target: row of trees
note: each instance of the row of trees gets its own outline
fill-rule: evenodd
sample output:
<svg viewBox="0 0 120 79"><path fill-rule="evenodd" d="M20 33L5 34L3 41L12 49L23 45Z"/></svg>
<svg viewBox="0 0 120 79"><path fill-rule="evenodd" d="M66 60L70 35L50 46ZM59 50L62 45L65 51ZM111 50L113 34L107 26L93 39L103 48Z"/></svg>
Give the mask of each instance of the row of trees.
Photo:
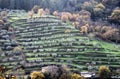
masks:
<svg viewBox="0 0 120 79"><path fill-rule="evenodd" d="M85 79L82 75L81 77L80 71L77 71L71 72L67 66L65 65L61 65L63 66L50 66L42 67L41 72L40 70L36 71L32 71L30 75L27 79ZM101 79L108 79L111 77L111 73L112 74L110 69L108 69L110 68L104 65L103 65L101 66L100 66L98 70L98 74ZM5 73L6 67L4 66L0 66L0 79L5 79ZM10 79L15 79L19 78L14 75L10 76L9 75ZM21 69L22 68L18 69L21 70ZM12 75L12 70L11 73Z"/></svg>
<svg viewBox="0 0 120 79"><path fill-rule="evenodd" d="M120 1L118 0L68 0L70 1L66 0L56 0L58 1L54 0L0 0L0 6L1 8L16 9L21 9L30 10L34 5L38 5L42 7L43 8L49 8L53 11L56 10L63 11L63 10L67 11L65 10L70 11L78 11L82 8L85 7L89 9L89 10L95 6L96 6L96 4L101 2L102 3L106 6L106 7L111 9L117 7L115 6L120 6L119 3L120 5Z"/></svg>
<svg viewBox="0 0 120 79"><path fill-rule="evenodd" d="M67 68L63 67L51 66L46 66L48 67L44 67L43 66L42 71L33 71L30 76L31 76L31 79L85 79L85 78L81 76L79 72L77 72L71 73ZM99 75L101 78L102 79L106 79L110 78L110 71L109 67L105 66L100 66L99 71L98 70Z"/></svg>

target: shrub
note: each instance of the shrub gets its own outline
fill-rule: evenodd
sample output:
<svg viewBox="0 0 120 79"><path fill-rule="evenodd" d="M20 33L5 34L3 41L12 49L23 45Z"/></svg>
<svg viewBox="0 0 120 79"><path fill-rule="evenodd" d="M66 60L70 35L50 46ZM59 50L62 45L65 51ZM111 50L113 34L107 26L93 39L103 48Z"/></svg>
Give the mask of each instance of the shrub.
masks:
<svg viewBox="0 0 120 79"><path fill-rule="evenodd" d="M65 15L67 15L69 20L73 19L72 18L72 14L68 12L66 12Z"/></svg>
<svg viewBox="0 0 120 79"><path fill-rule="evenodd" d="M45 77L42 72L36 71L34 71L30 74L31 78L32 79L44 79Z"/></svg>
<svg viewBox="0 0 120 79"><path fill-rule="evenodd" d="M61 79L71 79L71 75L68 73L62 73L62 75L58 78Z"/></svg>
<svg viewBox="0 0 120 79"><path fill-rule="evenodd" d="M59 73L58 72L59 68L56 66L46 66L48 67L43 67L42 70L43 73L48 74L50 79L57 79L59 77Z"/></svg>
<svg viewBox="0 0 120 79"><path fill-rule="evenodd" d="M90 25L87 24L81 27L81 31L80 32L84 33L88 33L88 26Z"/></svg>
<svg viewBox="0 0 120 79"><path fill-rule="evenodd" d="M45 14L44 10L41 8L42 9L38 9L38 15L41 16Z"/></svg>
<svg viewBox="0 0 120 79"><path fill-rule="evenodd" d="M13 75L12 77L11 75L11 79L16 79L16 76Z"/></svg>
<svg viewBox="0 0 120 79"><path fill-rule="evenodd" d="M120 23L120 9L115 9L112 13L110 17L108 18L114 22Z"/></svg>
<svg viewBox="0 0 120 79"><path fill-rule="evenodd" d="M30 17L31 19L33 17L34 13L33 11L29 11L28 14Z"/></svg>
<svg viewBox="0 0 120 79"><path fill-rule="evenodd" d="M105 6L101 3L99 3L99 4L94 7L96 8L105 9Z"/></svg>
<svg viewBox="0 0 120 79"><path fill-rule="evenodd" d="M72 31L70 29L66 29L65 32L66 33L70 33Z"/></svg>
<svg viewBox="0 0 120 79"><path fill-rule="evenodd" d="M93 13L93 9L95 6L95 5L99 4L94 0L90 0L92 1L84 2L82 8L84 10L90 11L89 12Z"/></svg>
<svg viewBox="0 0 120 79"><path fill-rule="evenodd" d="M71 76L73 77L70 79L85 79L83 77L78 74L72 74Z"/></svg>
<svg viewBox="0 0 120 79"><path fill-rule="evenodd" d="M47 7L45 10L45 14L48 15L50 14L50 11Z"/></svg>
<svg viewBox="0 0 120 79"><path fill-rule="evenodd" d="M64 14L64 15L61 16L61 20L64 22L68 22L69 21L69 17L68 16Z"/></svg>
<svg viewBox="0 0 120 79"><path fill-rule="evenodd" d="M58 11L54 11L53 14L54 16L58 16Z"/></svg>
<svg viewBox="0 0 120 79"><path fill-rule="evenodd" d="M13 51L22 51L22 48L19 46L18 46L14 48Z"/></svg>
<svg viewBox="0 0 120 79"><path fill-rule="evenodd" d="M108 30L104 33L102 35L103 38L106 39L110 38L116 35L116 32L118 32L118 30L114 28L109 30Z"/></svg>
<svg viewBox="0 0 120 79"><path fill-rule="evenodd" d="M90 22L91 14L90 12L85 10L81 10L79 13L79 15L80 15L78 19L79 19L80 24L84 24L83 25Z"/></svg>
<svg viewBox="0 0 120 79"><path fill-rule="evenodd" d="M93 7L95 7L91 4L93 3L88 2L84 2L82 8L82 9L92 12L93 11Z"/></svg>
<svg viewBox="0 0 120 79"><path fill-rule="evenodd" d="M72 14L72 18L71 19L72 21L76 21L79 16L79 14Z"/></svg>
<svg viewBox="0 0 120 79"><path fill-rule="evenodd" d="M101 29L101 33L104 33L110 30L111 30L113 29L109 26L102 26Z"/></svg>
<svg viewBox="0 0 120 79"><path fill-rule="evenodd" d="M104 15L105 6L101 3L99 3L99 4L95 6L94 10L94 14L96 17L100 17Z"/></svg>
<svg viewBox="0 0 120 79"><path fill-rule="evenodd" d="M32 10L34 13L38 13L38 9L39 9L41 8L37 5L35 5L32 9Z"/></svg>
<svg viewBox="0 0 120 79"><path fill-rule="evenodd" d="M49 66L43 67L41 71L43 72L46 78L47 79L71 79L71 77L68 67L65 65L64 65L60 67L54 66Z"/></svg>
<svg viewBox="0 0 120 79"><path fill-rule="evenodd" d="M102 26L101 28L101 26L98 26L94 27L95 31L100 33L101 31ZM105 30L104 28L103 30Z"/></svg>
<svg viewBox="0 0 120 79"><path fill-rule="evenodd" d="M72 25L76 28L80 27L79 26L79 22L75 21L75 23L74 21Z"/></svg>
<svg viewBox="0 0 120 79"><path fill-rule="evenodd" d="M110 69L106 66L100 66L99 71L99 76L104 79L111 77L110 76Z"/></svg>
<svg viewBox="0 0 120 79"><path fill-rule="evenodd" d="M3 11L2 10L1 15L2 18L7 16L7 11Z"/></svg>

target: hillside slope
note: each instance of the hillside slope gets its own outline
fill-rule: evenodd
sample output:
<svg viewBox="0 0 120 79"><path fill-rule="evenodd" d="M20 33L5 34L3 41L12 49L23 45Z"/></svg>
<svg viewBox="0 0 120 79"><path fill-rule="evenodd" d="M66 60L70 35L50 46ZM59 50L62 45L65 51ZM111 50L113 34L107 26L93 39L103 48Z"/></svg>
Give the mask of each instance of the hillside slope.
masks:
<svg viewBox="0 0 120 79"><path fill-rule="evenodd" d="M59 66L65 64L69 66L72 71L77 70L87 70L87 63L92 63L94 68L95 69L96 69L101 65L109 65L107 66L118 68L120 65L120 51L118 46L114 44L109 43L99 40L85 36L84 36L77 30L72 26L69 24L61 22L62 21L58 18L52 16L46 17L41 17L29 19L23 18L25 19L20 19L21 18L14 17L13 19L11 16L11 21L13 21L12 25L14 26L16 39L19 45L23 48L22 52L24 55L25 59L25 63L20 65L24 65L26 70L26 71L37 70L44 66L49 65L57 65ZM2 60L2 64L5 64L4 60L3 62ZM15 21L16 18L19 20L17 20ZM7 63L11 61L6 62Z"/></svg>

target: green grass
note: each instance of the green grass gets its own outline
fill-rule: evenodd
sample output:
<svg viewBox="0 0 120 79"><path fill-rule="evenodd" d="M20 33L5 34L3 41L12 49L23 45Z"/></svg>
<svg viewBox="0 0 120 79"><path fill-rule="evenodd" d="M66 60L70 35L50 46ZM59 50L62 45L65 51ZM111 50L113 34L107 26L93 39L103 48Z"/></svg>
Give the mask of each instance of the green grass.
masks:
<svg viewBox="0 0 120 79"><path fill-rule="evenodd" d="M109 43L104 41L100 41L96 40L97 43L101 44L101 45L105 50L107 52L114 54L120 54L120 50L117 45L113 43Z"/></svg>

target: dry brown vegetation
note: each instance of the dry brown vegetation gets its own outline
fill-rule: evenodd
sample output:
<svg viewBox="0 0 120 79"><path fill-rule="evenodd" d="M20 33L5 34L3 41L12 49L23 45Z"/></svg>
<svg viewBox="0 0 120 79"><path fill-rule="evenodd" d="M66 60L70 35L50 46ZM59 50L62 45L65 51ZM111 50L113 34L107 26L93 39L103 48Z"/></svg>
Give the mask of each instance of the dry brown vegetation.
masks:
<svg viewBox="0 0 120 79"><path fill-rule="evenodd" d="M113 37L117 40L119 40L119 31L118 29L113 27L109 24L110 25L105 25L103 22L103 24L100 22L95 22L91 21L91 14L90 12L85 10L81 10L78 15L78 13L72 13L74 14L67 12L63 12L59 13L56 11L54 12L54 16L59 16L63 22L73 22L72 24L75 28L80 30L80 32L84 34L93 33L94 35L106 40L113 40L110 38L114 38ZM115 13L113 12L111 16L111 17L115 16L113 17L118 17L113 19L118 19L119 17L118 13L119 13L118 9L114 11L116 12ZM96 9L102 9L102 10L106 8L104 6L101 2L100 4L96 5ZM61 14L61 16L57 15L60 14ZM96 23L95 25L93 24Z"/></svg>

